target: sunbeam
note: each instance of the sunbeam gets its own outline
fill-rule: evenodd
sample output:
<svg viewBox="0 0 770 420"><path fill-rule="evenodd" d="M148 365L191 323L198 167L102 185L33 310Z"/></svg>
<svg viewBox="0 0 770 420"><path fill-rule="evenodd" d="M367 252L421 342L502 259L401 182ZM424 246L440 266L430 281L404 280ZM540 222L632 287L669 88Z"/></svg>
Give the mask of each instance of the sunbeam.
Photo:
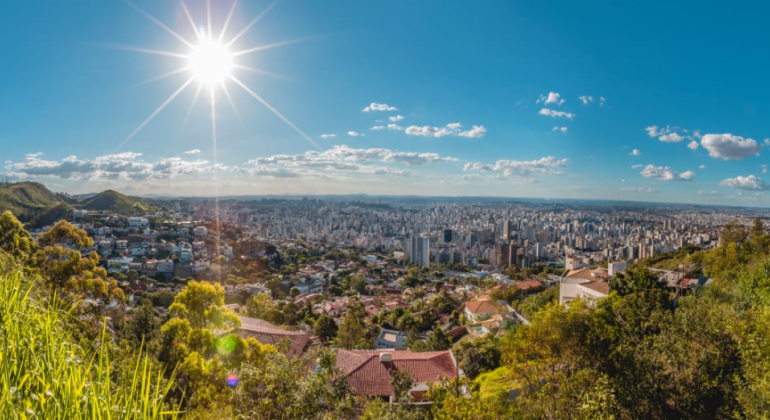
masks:
<svg viewBox="0 0 770 420"><path fill-rule="evenodd" d="M185 117L184 122L185 124L189 119L189 118L201 92L203 87L203 83L200 83L191 103L189 107Z"/></svg>
<svg viewBox="0 0 770 420"><path fill-rule="evenodd" d="M238 3L238 0L233 1L233 2L227 17L219 35L219 41L222 41L230 22L235 9Z"/></svg>
<svg viewBox="0 0 770 420"><path fill-rule="evenodd" d="M291 40L278 42L274 43L242 50L231 53L234 57L243 55L274 48L301 42L307 39L303 38L301 39Z"/></svg>
<svg viewBox="0 0 770 420"><path fill-rule="evenodd" d="M248 24L235 36L227 43L227 47L229 48L255 24L269 12L278 2L277 0L267 7L264 11Z"/></svg>
<svg viewBox="0 0 770 420"><path fill-rule="evenodd" d="M189 59L189 55L185 54L172 52L149 49L131 47L119 46L107 46L110 47L127 51L136 52L147 54L156 55L166 56L176 58L185 59Z"/></svg>
<svg viewBox="0 0 770 420"><path fill-rule="evenodd" d="M191 77L167 99L138 127L124 140L120 143L117 149L121 148L129 141L145 126L161 111L177 96L195 79Z"/></svg>
<svg viewBox="0 0 770 420"><path fill-rule="evenodd" d="M239 112L227 88L226 84L223 81L220 85L237 118L240 120L242 120Z"/></svg>
<svg viewBox="0 0 770 420"><path fill-rule="evenodd" d="M131 2L127 0L124 1L129 5L141 13L153 22L172 35L190 48L194 48L193 44L161 22L157 19L148 13Z"/></svg>
<svg viewBox="0 0 770 420"><path fill-rule="evenodd" d="M304 138L319 150L323 149L311 138L289 120L282 114L273 107L260 96L243 83L238 79L231 75L230 78L232 80L253 97L256 99L271 111Z"/></svg>
<svg viewBox="0 0 770 420"><path fill-rule="evenodd" d="M188 20L191 25L194 32L199 40L201 39L201 34L200 34L198 29L196 26L191 14L184 1L185 0L180 0L180 4Z"/></svg>
<svg viewBox="0 0 770 420"><path fill-rule="evenodd" d="M261 69L253 67L245 66L237 64L233 64L233 68L240 69L256 73L261 74L267 75L275 78L285 80L289 80L289 78L283 75L276 73L271 72Z"/></svg>
<svg viewBox="0 0 770 420"><path fill-rule="evenodd" d="M188 71L191 68L189 66L185 67L170 71L160 75L154 77L131 86L130 88L133 88L151 83L160 80Z"/></svg>

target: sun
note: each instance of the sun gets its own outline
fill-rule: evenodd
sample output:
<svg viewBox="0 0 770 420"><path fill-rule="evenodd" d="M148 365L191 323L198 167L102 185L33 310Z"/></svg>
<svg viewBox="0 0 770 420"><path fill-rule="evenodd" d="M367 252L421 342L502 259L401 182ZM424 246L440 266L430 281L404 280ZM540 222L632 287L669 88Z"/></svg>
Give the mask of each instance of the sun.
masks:
<svg viewBox="0 0 770 420"><path fill-rule="evenodd" d="M188 65L193 77L210 88L221 84L232 76L232 72L234 65L234 54L228 50L227 44L208 37L200 39L198 44L193 47L188 56Z"/></svg>

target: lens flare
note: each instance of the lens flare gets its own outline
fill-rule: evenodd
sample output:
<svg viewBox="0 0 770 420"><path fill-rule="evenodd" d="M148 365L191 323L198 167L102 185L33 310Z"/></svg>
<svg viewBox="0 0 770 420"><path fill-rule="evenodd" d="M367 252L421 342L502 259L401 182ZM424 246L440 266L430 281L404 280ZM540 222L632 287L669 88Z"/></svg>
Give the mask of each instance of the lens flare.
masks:
<svg viewBox="0 0 770 420"><path fill-rule="evenodd" d="M221 337L216 340L216 346L217 350L221 355L225 356L231 353L236 347L236 342L234 338L227 336L229 337Z"/></svg>
<svg viewBox="0 0 770 420"><path fill-rule="evenodd" d="M232 388L236 387L238 384L238 378L236 375L232 374L231 374L229 375L228 375L226 380L227 386L231 387Z"/></svg>

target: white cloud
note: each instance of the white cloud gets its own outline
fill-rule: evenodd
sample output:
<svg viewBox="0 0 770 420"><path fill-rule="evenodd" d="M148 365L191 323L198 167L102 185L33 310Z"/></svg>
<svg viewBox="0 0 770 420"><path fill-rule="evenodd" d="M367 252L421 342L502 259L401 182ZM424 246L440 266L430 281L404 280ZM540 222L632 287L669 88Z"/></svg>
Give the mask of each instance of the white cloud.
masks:
<svg viewBox="0 0 770 420"><path fill-rule="evenodd" d="M378 111L396 111L399 109L397 108L386 104L376 103L371 103L371 104L363 109L363 112Z"/></svg>
<svg viewBox="0 0 770 420"><path fill-rule="evenodd" d="M760 166L762 174L767 174L768 172L768 168L767 164L764 164L760 165Z"/></svg>
<svg viewBox="0 0 770 420"><path fill-rule="evenodd" d="M671 142L676 143L680 142L685 138L680 135L674 132L671 133L662 135L657 138L661 141L666 142Z"/></svg>
<svg viewBox="0 0 770 420"><path fill-rule="evenodd" d="M587 105L589 103L593 102L594 100L592 96L580 96L579 99L583 104L583 105Z"/></svg>
<svg viewBox="0 0 770 420"><path fill-rule="evenodd" d="M386 129L386 126L382 125L377 125L379 126L375 126L371 127L371 130L382 130Z"/></svg>
<svg viewBox="0 0 770 420"><path fill-rule="evenodd" d="M752 155L758 155L763 146L757 143L754 139L741 137L733 134L726 133L724 134L707 134L702 136L701 144L705 149L709 151L709 156L726 160L738 160L746 158Z"/></svg>
<svg viewBox="0 0 770 420"><path fill-rule="evenodd" d="M403 127L399 126L400 125L393 123L391 123L387 125L387 128L391 130L403 130Z"/></svg>
<svg viewBox="0 0 770 420"><path fill-rule="evenodd" d="M700 165L699 168L700 169L702 170L706 168L706 165Z"/></svg>
<svg viewBox="0 0 770 420"><path fill-rule="evenodd" d="M721 196L722 194L715 190L700 190L696 193L699 195L704 196Z"/></svg>
<svg viewBox="0 0 770 420"><path fill-rule="evenodd" d="M643 165L641 164L636 164L631 166L631 169L637 169L643 167Z"/></svg>
<svg viewBox="0 0 770 420"><path fill-rule="evenodd" d="M474 125L472 129L466 131L462 131L462 123L450 123L443 127L427 126L408 126L405 131L407 135L431 137L438 138L446 136L459 136L469 138L479 138L484 136L486 132L486 128L483 126L478 126ZM397 126L393 129L400 129L402 128Z"/></svg>
<svg viewBox="0 0 770 420"><path fill-rule="evenodd" d="M664 181L690 181L694 178L695 174L693 171L687 171L680 174L672 170L666 166L655 166L651 164L648 165L642 170L641 175L648 178L653 178Z"/></svg>
<svg viewBox="0 0 770 420"><path fill-rule="evenodd" d="M719 185L725 186L741 190L748 190L761 191L766 190L770 187L762 179L754 175L750 175L745 177L741 176L726 179L720 182Z"/></svg>
<svg viewBox="0 0 770 420"><path fill-rule="evenodd" d="M484 136L486 132L486 128L483 126L477 126L473 125L472 129L458 133L459 136L469 138L480 138Z"/></svg>
<svg viewBox="0 0 770 420"><path fill-rule="evenodd" d="M663 129L662 132L656 125L652 125L645 128L647 132L649 137L657 137L666 134L667 129Z"/></svg>
<svg viewBox="0 0 770 420"><path fill-rule="evenodd" d="M561 105L567 101L561 97L559 93L553 92L548 92L550 93L546 96L542 94L536 102L537 103L552 104Z"/></svg>
<svg viewBox="0 0 770 420"><path fill-rule="evenodd" d="M438 138L449 135L453 134L455 131L446 127L416 126L410 126L405 129L406 134L410 135L419 136L428 136Z"/></svg>
<svg viewBox="0 0 770 420"><path fill-rule="evenodd" d="M554 126L552 129L552 131L559 131L563 133L567 133L568 129L568 127L564 126L560 127L558 126Z"/></svg>
<svg viewBox="0 0 770 420"><path fill-rule="evenodd" d="M640 156L642 153L637 149L633 149L631 153L630 154L630 155L635 156Z"/></svg>
<svg viewBox="0 0 770 420"><path fill-rule="evenodd" d="M546 108L542 108L539 112L540 116L541 115L552 117L564 117L571 120L572 119L577 115L570 113L562 111L558 111Z"/></svg>
<svg viewBox="0 0 770 420"><path fill-rule="evenodd" d="M348 133L347 134L352 137L364 136L364 134L363 133L359 133L355 131L348 131Z"/></svg>
<svg viewBox="0 0 770 420"><path fill-rule="evenodd" d="M686 146L692 150L697 150L699 146L699 143L695 140L693 140Z"/></svg>
<svg viewBox="0 0 770 420"><path fill-rule="evenodd" d="M390 122L395 122L403 120L405 118L401 115L398 115L389 117Z"/></svg>
<svg viewBox="0 0 770 420"><path fill-rule="evenodd" d="M93 159L80 159L75 156L68 156L59 161L42 159L42 154L28 154L23 162L10 162L7 168L26 177L51 177L63 179L86 180L96 180L100 179L113 180L119 179L126 180L159 179L166 179L185 174L199 174L208 172L212 170L212 166L205 160L188 161L177 157L165 158L153 163L140 160L141 153L125 152L116 154L100 156Z"/></svg>
<svg viewBox="0 0 770 420"><path fill-rule="evenodd" d="M624 187L620 189L621 191L637 193L656 193L657 191L651 188L639 187Z"/></svg>
<svg viewBox="0 0 770 420"><path fill-rule="evenodd" d="M337 169L341 170L358 168L357 164L361 162L369 162L374 161L403 163L409 165L419 165L435 163L456 161L458 159L451 157L443 157L435 153L399 152L383 148L355 149L345 145L336 145L331 149L323 151L309 151L303 154L293 155L276 155L254 159L246 162L251 165L283 165L291 167L308 167Z"/></svg>
<svg viewBox="0 0 770 420"><path fill-rule="evenodd" d="M194 149L183 152L186 154L198 154L202 152L198 149Z"/></svg>
<svg viewBox="0 0 770 420"><path fill-rule="evenodd" d="M627 180L623 178L623 179L620 180L621 183L623 183L627 182Z"/></svg>
<svg viewBox="0 0 770 420"><path fill-rule="evenodd" d="M320 137L324 139L331 138L332 138L336 137L336 133L331 133L327 134L321 134Z"/></svg>
<svg viewBox="0 0 770 420"><path fill-rule="evenodd" d="M493 165L479 163L481 162L467 163L464 166L464 171L472 171L470 170L492 172L502 177L515 176L519 176L526 177L532 174L557 175L563 174L562 168L566 167L568 163L569 159L559 159L549 156L537 160L529 161L503 160L499 160Z"/></svg>

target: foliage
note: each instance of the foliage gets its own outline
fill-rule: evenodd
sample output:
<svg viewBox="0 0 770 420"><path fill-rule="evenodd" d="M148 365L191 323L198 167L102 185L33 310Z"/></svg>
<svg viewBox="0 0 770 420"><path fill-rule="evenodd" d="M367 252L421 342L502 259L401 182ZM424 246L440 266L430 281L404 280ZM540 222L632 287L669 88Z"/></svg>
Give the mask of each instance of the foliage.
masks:
<svg viewBox="0 0 770 420"><path fill-rule="evenodd" d="M319 336L319 337L326 342L331 340L335 338L337 334L338 327L333 317L329 315L324 314L319 317L315 322L313 331L315 335Z"/></svg>
<svg viewBox="0 0 770 420"><path fill-rule="evenodd" d="M470 379L474 379L480 374L491 371L499 367L501 355L499 348L499 340L491 335L473 339L466 339L462 340L455 345L452 350L458 361L458 366L463 370L465 375Z"/></svg>
<svg viewBox="0 0 770 420"><path fill-rule="evenodd" d="M293 359L278 353L268 355L266 366L270 368L247 365L240 370L238 386L231 395L230 399L233 410L238 418L257 419L287 419L330 418L343 418L351 416L353 403L351 395L344 380L338 379L339 373L336 368L334 352L327 350L319 352L316 370L309 370L308 366L313 364L314 357L306 355Z"/></svg>
<svg viewBox="0 0 770 420"><path fill-rule="evenodd" d="M339 326L336 338L334 340L335 345L347 349L367 349L372 347L372 341L369 340L367 329L363 321L363 315L362 310L358 311L354 308L349 308L342 323Z"/></svg>
<svg viewBox="0 0 770 420"><path fill-rule="evenodd" d="M38 301L32 297L31 284L24 282L18 274L0 279L0 338L3 344L0 351L0 418L49 418L84 419L89 418L144 419L177 418L178 412L164 400L170 385L163 377L156 363L145 357L135 357L133 362L124 367L129 375L117 375L111 362L112 351L105 330L101 337L101 345L85 348L74 343L61 325L68 314Z"/></svg>
<svg viewBox="0 0 770 420"><path fill-rule="evenodd" d="M416 352L440 351L447 350L452 346L451 341L439 326L435 326L424 341L422 340L411 341L409 349Z"/></svg>
<svg viewBox="0 0 770 420"><path fill-rule="evenodd" d="M26 260L32 254L36 252L37 246L31 235L26 231L22 225L11 212L7 211L0 215L0 249L4 251L13 257L18 260Z"/></svg>

